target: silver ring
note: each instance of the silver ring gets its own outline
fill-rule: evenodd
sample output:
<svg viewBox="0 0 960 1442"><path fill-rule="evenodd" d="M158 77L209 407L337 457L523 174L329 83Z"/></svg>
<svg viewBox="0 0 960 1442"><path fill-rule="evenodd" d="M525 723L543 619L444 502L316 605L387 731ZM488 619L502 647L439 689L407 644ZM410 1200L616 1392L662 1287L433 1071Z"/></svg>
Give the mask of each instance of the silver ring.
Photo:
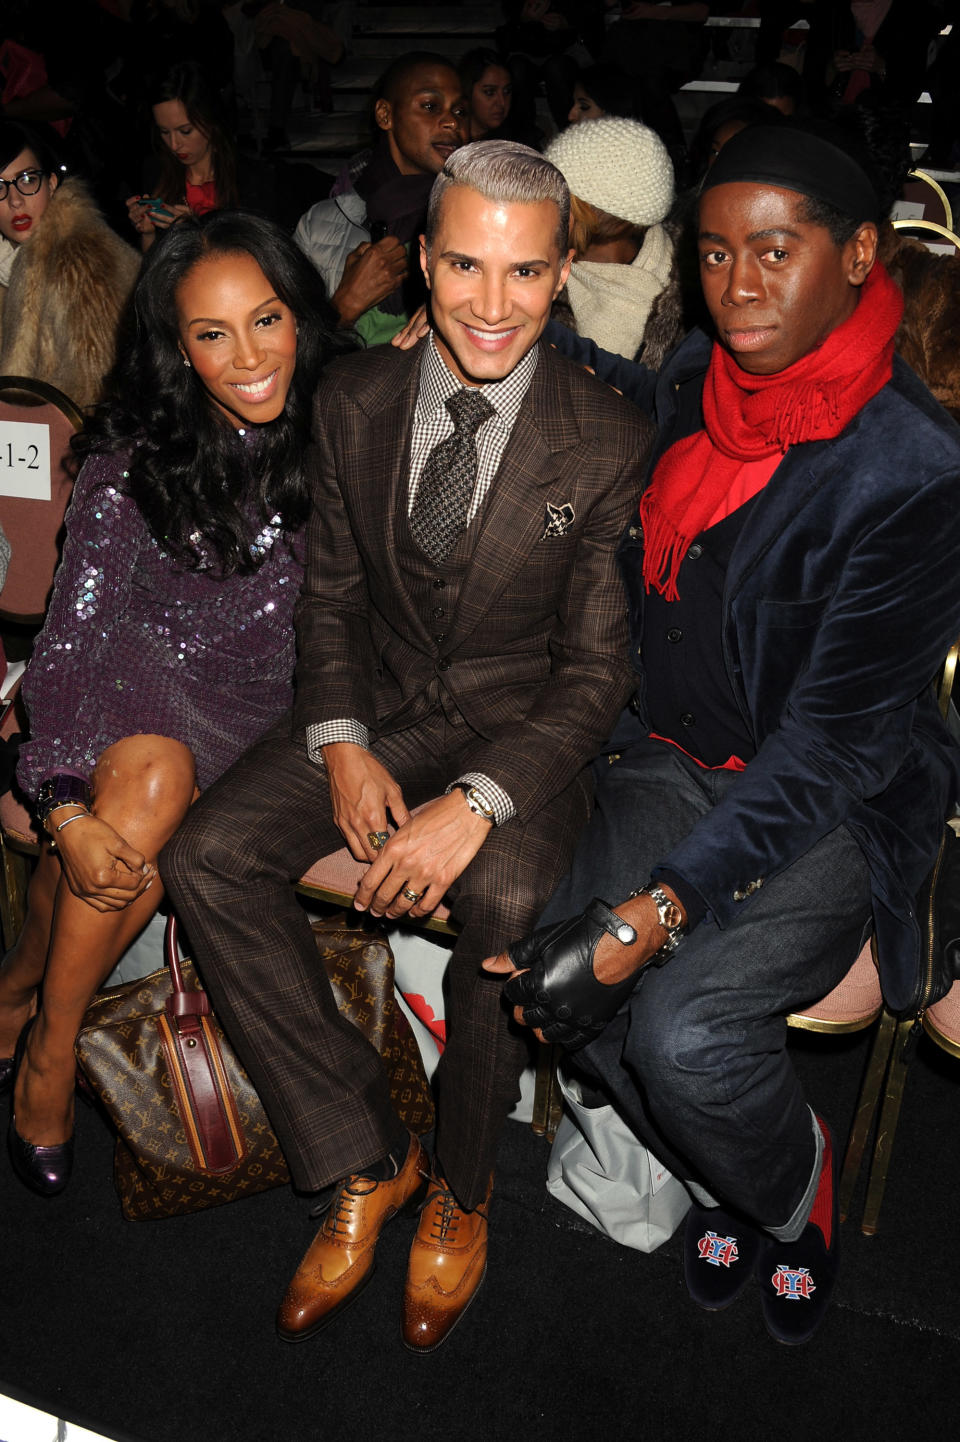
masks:
<svg viewBox="0 0 960 1442"><path fill-rule="evenodd" d="M417 903L423 893L418 893L414 892L408 888L403 888L400 894L412 903Z"/></svg>
<svg viewBox="0 0 960 1442"><path fill-rule="evenodd" d="M378 852L383 849L389 839L389 832L385 831L372 831L367 833L367 839L372 849Z"/></svg>

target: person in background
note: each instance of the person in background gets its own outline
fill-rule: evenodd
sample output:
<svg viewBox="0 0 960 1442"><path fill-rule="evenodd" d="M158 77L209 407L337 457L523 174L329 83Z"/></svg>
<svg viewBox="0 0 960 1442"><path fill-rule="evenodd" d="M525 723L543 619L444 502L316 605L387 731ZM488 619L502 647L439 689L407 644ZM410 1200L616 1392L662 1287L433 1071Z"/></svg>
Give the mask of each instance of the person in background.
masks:
<svg viewBox="0 0 960 1442"><path fill-rule="evenodd" d="M150 191L127 198L128 215L144 250L150 249L156 235L190 214L202 216L216 209L228 209L239 206L273 218L277 200L273 175L268 166L246 155L241 164L217 93L209 87L195 61L177 64L164 74L147 82L147 96L152 122L151 135L156 164L150 176Z"/></svg>
<svg viewBox="0 0 960 1442"><path fill-rule="evenodd" d="M716 159L725 143L742 130L753 124L777 124L778 116L776 109L757 97L741 96L738 92L717 102L705 111L690 146L689 157L689 174L692 185L696 188Z"/></svg>
<svg viewBox="0 0 960 1442"><path fill-rule="evenodd" d="M573 102L567 117L568 123L572 125L583 121L613 116L636 119L643 119L639 80L630 76L618 66L610 62L600 62L582 69L573 84Z"/></svg>
<svg viewBox="0 0 960 1442"><path fill-rule="evenodd" d="M345 46L340 36L327 22L329 6L321 0L245 0L241 8L245 16L252 17L256 44L264 55L270 78L270 102L263 148L267 152L290 147L286 127L297 83L301 81L325 110L333 109L330 91L330 68L342 59Z"/></svg>
<svg viewBox="0 0 960 1442"><path fill-rule="evenodd" d="M345 342L335 337L323 286L290 238L259 217L220 211L202 220L187 217L150 252L133 298L133 313L104 402L77 443L84 460L67 514L64 552L44 626L22 684L31 730L20 751L19 782L34 803L44 839L30 885L28 915L17 944L0 965L0 1090L14 1089L7 1148L22 1183L47 1197L63 1189L71 1173L76 1033L92 995L162 900L155 858L196 797L290 706L294 662L293 611L302 575L310 401L325 358Z"/></svg>
<svg viewBox="0 0 960 1442"><path fill-rule="evenodd" d="M367 346L385 342L401 330L423 296L422 280L411 271L410 246L422 230L431 185L447 159L468 138L469 110L457 69L442 55L419 51L400 57L388 67L375 88L372 114L379 138L352 182L302 215L294 237L321 274L343 327L354 329Z"/></svg>
<svg viewBox="0 0 960 1442"><path fill-rule="evenodd" d="M803 83L799 73L793 66L777 61L754 67L742 80L736 93L742 98L760 100L786 117L796 114L803 108Z"/></svg>
<svg viewBox="0 0 960 1442"><path fill-rule="evenodd" d="M470 120L469 139L473 141L492 138L506 138L504 127L510 115L513 87L511 72L505 58L489 48L478 48L465 53L458 65L463 93L469 105Z"/></svg>
<svg viewBox="0 0 960 1442"><path fill-rule="evenodd" d="M575 254L565 290L553 307L552 317L606 349L657 369L680 335L682 321L680 289L675 260L675 234L664 224L674 198L673 168L664 144L652 130L635 120L610 117L572 125L552 142L544 154L561 171L571 190L571 243Z"/></svg>
<svg viewBox="0 0 960 1442"><path fill-rule="evenodd" d="M79 408L91 407L100 397L103 381L112 364L120 315L140 268L140 255L109 229L80 178L65 178L52 148L31 127L0 120L0 372L43 380L63 391Z"/></svg>

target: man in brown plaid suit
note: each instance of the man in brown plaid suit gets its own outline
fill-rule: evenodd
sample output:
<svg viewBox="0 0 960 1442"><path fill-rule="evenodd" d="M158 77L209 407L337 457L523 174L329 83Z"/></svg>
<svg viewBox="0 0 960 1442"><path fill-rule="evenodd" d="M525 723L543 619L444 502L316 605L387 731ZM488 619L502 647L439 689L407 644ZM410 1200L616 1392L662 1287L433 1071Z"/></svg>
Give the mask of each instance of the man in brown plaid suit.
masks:
<svg viewBox="0 0 960 1442"><path fill-rule="evenodd" d="M403 1340L418 1352L438 1347L476 1293L486 1265L487 1215L497 1141L528 1052L479 962L528 929L564 872L590 807L589 763L610 730L629 689L626 616L613 550L635 501L649 431L638 411L537 341L568 271L568 191L558 171L526 147L497 142L465 147L450 157L434 188L421 260L432 298L433 332L411 351L385 348L349 357L331 368L316 394L314 503L307 539L307 572L298 610L297 696L293 712L204 795L161 860L161 872L187 928L219 1013L264 1101L299 1189L329 1189L330 1208L283 1301L277 1323L282 1337L298 1341L329 1322L372 1276L374 1247L385 1223L429 1185L407 1271ZM291 882L343 841L370 864L355 904L377 916L422 918L445 896L461 929L449 968L448 1044L436 1076L438 1122L434 1164L398 1122L377 1051L338 1012Z"/></svg>

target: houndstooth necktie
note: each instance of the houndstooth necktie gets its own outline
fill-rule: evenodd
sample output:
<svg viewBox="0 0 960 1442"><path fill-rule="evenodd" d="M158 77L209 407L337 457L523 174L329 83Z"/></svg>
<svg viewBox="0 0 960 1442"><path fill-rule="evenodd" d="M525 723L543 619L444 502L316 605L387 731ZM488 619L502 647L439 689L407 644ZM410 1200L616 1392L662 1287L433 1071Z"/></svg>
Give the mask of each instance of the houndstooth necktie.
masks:
<svg viewBox="0 0 960 1442"><path fill-rule="evenodd" d="M430 452L424 466L409 517L412 534L423 552L438 564L445 559L465 527L476 480L478 464L476 433L485 420L494 413L494 407L479 389L464 387L444 402L454 422L454 433L437 444Z"/></svg>

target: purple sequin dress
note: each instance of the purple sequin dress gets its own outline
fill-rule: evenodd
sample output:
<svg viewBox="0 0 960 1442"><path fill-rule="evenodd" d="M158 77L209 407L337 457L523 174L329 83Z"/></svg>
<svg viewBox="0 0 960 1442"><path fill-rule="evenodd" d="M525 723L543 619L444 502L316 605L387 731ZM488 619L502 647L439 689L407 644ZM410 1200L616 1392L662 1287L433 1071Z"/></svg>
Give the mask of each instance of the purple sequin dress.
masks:
<svg viewBox="0 0 960 1442"><path fill-rule="evenodd" d="M194 753L200 789L209 785L291 705L295 649L292 616L303 573L302 534L289 541L275 525L264 526L251 544L265 556L258 571L222 578L213 571L184 571L151 535L135 503L123 491L126 456L89 457L79 473L66 520L66 540L50 606L23 682L32 739L21 748L17 779L33 798L46 775L67 770L89 776L102 750L120 738L145 732L182 740Z"/></svg>

